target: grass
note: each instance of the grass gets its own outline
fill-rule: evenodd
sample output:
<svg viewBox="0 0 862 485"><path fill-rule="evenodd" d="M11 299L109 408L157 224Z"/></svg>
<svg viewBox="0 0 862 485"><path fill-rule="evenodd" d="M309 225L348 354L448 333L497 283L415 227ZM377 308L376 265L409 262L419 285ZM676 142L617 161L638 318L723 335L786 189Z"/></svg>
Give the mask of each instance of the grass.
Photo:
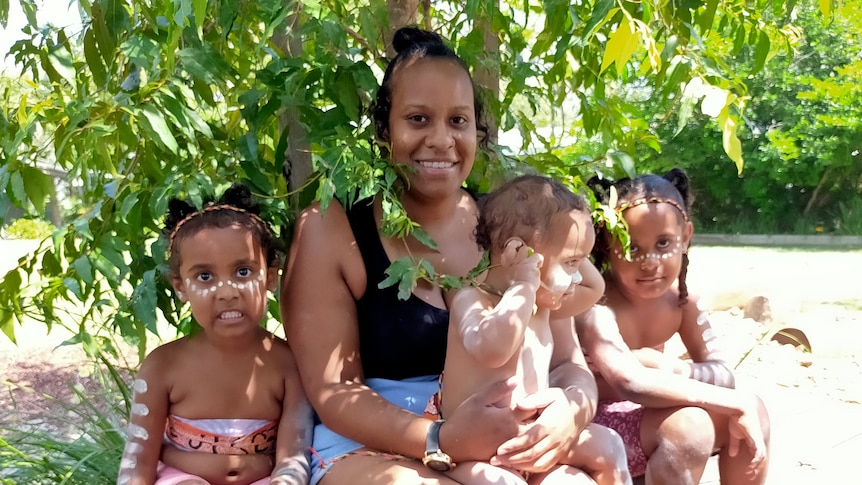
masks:
<svg viewBox="0 0 862 485"><path fill-rule="evenodd" d="M119 463L125 443L123 428L128 409L129 393L122 374L103 357L98 364L94 364L100 386L95 394L88 392L81 386L72 386L73 396L72 402L56 401L66 413L54 413L55 419L50 423L36 426L25 422L9 425L0 430L0 484L7 485L31 484L36 485L60 484L83 485L116 483ZM45 398L54 400L50 395Z"/></svg>

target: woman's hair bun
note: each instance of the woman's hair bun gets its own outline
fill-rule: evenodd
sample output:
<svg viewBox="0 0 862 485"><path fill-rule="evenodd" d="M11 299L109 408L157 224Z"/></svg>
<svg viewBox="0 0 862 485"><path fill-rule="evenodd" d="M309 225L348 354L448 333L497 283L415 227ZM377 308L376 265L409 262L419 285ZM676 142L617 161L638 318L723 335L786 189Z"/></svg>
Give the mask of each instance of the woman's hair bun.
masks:
<svg viewBox="0 0 862 485"><path fill-rule="evenodd" d="M416 27L402 27L396 31L393 37L393 47L396 53L399 54L404 51L407 51L415 46L423 44L444 44L442 37L437 33L420 29Z"/></svg>

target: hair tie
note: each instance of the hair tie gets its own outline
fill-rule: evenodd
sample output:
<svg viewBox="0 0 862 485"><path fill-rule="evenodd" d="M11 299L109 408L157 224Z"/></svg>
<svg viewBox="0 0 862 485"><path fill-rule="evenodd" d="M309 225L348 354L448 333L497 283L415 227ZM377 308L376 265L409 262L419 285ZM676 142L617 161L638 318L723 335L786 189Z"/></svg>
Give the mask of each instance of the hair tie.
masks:
<svg viewBox="0 0 862 485"><path fill-rule="evenodd" d="M247 214L255 220L268 227L265 221L261 217L242 208L227 204L220 204L208 206L199 211L196 211L189 214L177 223L172 232L170 233L169 240L168 253L172 252L174 240L181 227L188 222L196 217L208 212L212 212L222 210L227 210Z"/></svg>
<svg viewBox="0 0 862 485"><path fill-rule="evenodd" d="M676 201L672 199L668 199L657 197L653 197L649 198L640 198L633 201L621 204L616 210L621 213L626 210L633 207L645 204L656 203L667 203L677 208L684 218L685 222L689 222L689 218L685 209Z"/></svg>

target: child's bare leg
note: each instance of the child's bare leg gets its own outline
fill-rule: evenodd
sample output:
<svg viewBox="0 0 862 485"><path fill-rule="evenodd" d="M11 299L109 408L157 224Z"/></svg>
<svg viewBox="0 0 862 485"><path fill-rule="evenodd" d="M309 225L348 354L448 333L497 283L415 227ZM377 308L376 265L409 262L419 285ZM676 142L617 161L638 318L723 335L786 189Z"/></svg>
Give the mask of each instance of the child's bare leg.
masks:
<svg viewBox="0 0 862 485"><path fill-rule="evenodd" d="M583 430L573 448L567 456L566 464L583 469L589 473L598 485L631 485L632 479L629 472L625 447L622 439L616 431L601 425L593 423Z"/></svg>
<svg viewBox="0 0 862 485"><path fill-rule="evenodd" d="M645 476L647 485L697 485L702 477L707 461L715 446L715 432L710 415L704 409L693 407L684 408L648 408L644 410L641 426L641 442L645 453L649 457Z"/></svg>
<svg viewBox="0 0 862 485"><path fill-rule="evenodd" d="M761 485L765 482L769 464L770 422L767 411L762 401L758 397L758 413L766 447L765 458L755 466L750 466L753 452L745 442L741 443L737 455L733 457L729 455L727 446L728 440L727 432L728 428L726 418L714 419L717 432L718 443L721 448L719 458L719 470L721 484L748 484Z"/></svg>
<svg viewBox="0 0 862 485"><path fill-rule="evenodd" d="M472 462L459 462L455 468L446 473L447 476L463 485L527 485L527 482L519 475L508 469L492 465L486 462Z"/></svg>
<svg viewBox="0 0 862 485"><path fill-rule="evenodd" d="M560 465L547 472L540 474L530 474L528 481L528 485L596 485L596 481L588 474L584 471L572 466L566 465Z"/></svg>

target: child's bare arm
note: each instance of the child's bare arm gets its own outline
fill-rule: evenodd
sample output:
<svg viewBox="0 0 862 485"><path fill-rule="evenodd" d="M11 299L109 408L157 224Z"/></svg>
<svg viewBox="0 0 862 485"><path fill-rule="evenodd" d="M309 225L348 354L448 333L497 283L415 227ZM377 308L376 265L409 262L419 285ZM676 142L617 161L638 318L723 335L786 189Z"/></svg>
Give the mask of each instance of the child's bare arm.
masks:
<svg viewBox="0 0 862 485"><path fill-rule="evenodd" d="M457 292L454 296L451 309L451 324L456 325L466 352L483 365L490 368L496 368L504 365L521 345L526 328L530 320L535 302L536 286L524 283L520 283L512 286L506 291L497 305L491 310L487 310L483 296L476 288L466 288Z"/></svg>
<svg viewBox="0 0 862 485"><path fill-rule="evenodd" d="M279 428L276 445L276 459L270 482L273 485L305 485L308 481L310 474L309 456L308 456L312 433L312 409L304 393L296 365L291 353L284 344L285 355L282 361L284 372L284 394L282 414L279 424Z"/></svg>
<svg viewBox="0 0 862 485"><path fill-rule="evenodd" d="M563 300L561 307L552 313L551 319L555 319L568 318L586 311L601 298L605 290L605 281L598 269L587 259L582 262L579 269L583 279L578 285L573 294Z"/></svg>
<svg viewBox="0 0 862 485"><path fill-rule="evenodd" d="M735 388L735 378L718 345L718 339L710 324L707 312L699 308L697 297L691 295L683 308L683 319L679 331L679 335L693 362L686 362L682 374L693 379L703 382L729 388Z"/></svg>
<svg viewBox="0 0 862 485"><path fill-rule="evenodd" d="M127 485L152 485L155 481L158 462L160 456L169 403L169 386L167 382L170 366L165 364L165 358L170 351L166 347L160 347L145 359L132 384L133 398L127 430L127 441L121 461L118 476L118 484Z"/></svg>

